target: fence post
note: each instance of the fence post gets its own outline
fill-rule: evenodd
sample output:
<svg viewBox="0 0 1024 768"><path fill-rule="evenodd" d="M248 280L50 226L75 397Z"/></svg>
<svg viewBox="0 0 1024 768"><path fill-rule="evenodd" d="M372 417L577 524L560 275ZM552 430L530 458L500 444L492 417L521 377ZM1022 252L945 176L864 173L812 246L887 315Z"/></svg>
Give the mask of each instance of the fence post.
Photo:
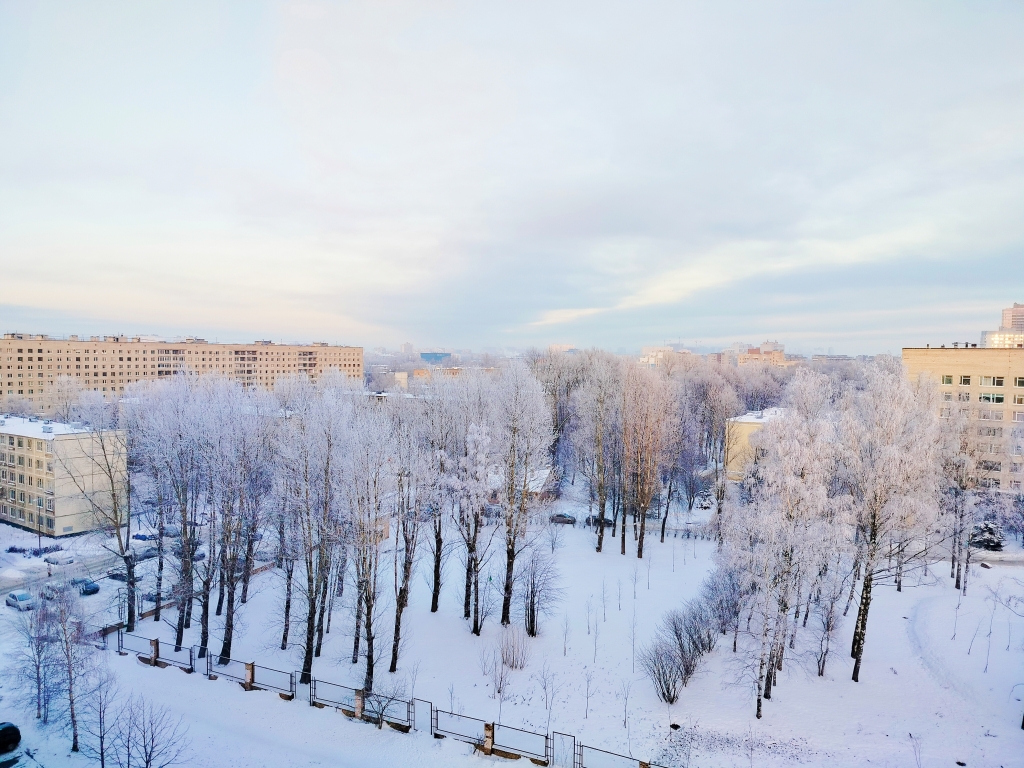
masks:
<svg viewBox="0 0 1024 768"><path fill-rule="evenodd" d="M155 638L150 640L151 652L151 666L157 666L157 662L159 655L159 639Z"/></svg>
<svg viewBox="0 0 1024 768"><path fill-rule="evenodd" d="M355 710L354 715L356 719L360 720L363 718L364 704L364 691L361 689L355 691L354 698L354 704Z"/></svg>
<svg viewBox="0 0 1024 768"><path fill-rule="evenodd" d="M494 738L494 723L484 723L484 734L483 753L486 755L491 755L493 750Z"/></svg>
<svg viewBox="0 0 1024 768"><path fill-rule="evenodd" d="M253 690L255 686L255 663L245 663L245 682L242 686L248 691Z"/></svg>
<svg viewBox="0 0 1024 768"><path fill-rule="evenodd" d="M119 628L117 634L117 650L119 655L125 655L123 648L123 630Z"/></svg>
<svg viewBox="0 0 1024 768"><path fill-rule="evenodd" d="M195 669L195 648L193 645L189 650L190 654L190 658L189 673L194 673Z"/></svg>

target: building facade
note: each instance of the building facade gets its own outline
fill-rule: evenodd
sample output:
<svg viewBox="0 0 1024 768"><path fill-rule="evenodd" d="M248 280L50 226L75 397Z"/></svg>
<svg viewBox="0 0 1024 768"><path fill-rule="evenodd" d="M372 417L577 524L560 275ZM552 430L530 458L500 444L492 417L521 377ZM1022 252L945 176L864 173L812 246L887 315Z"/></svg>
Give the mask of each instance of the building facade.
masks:
<svg viewBox="0 0 1024 768"><path fill-rule="evenodd" d="M981 335L981 346L987 348L1024 348L1024 304L1014 303L1012 307L1002 310L1001 324L999 329L995 331L984 331Z"/></svg>
<svg viewBox="0 0 1024 768"><path fill-rule="evenodd" d="M725 465L728 478L733 481L742 480L747 468L754 459L754 450L750 437L760 431L770 421L781 418L786 413L784 408L775 407L759 411L749 412L743 415L729 419L726 426L726 448Z"/></svg>
<svg viewBox="0 0 1024 768"><path fill-rule="evenodd" d="M923 374L937 385L940 393L942 416L949 417L958 412L968 418L978 457L978 481L981 486L1016 492L1024 491L1024 348L907 348L903 349L903 360L908 376L915 380Z"/></svg>
<svg viewBox="0 0 1024 768"><path fill-rule="evenodd" d="M144 340L140 337L107 336L84 339L75 336L59 339L47 336L7 333L0 342L0 404L8 405L18 401L28 403L30 410L44 415L52 413L60 379L71 380L83 389L91 389L107 397L122 393L131 384L141 381L156 381L174 375L220 375L236 380L246 386L261 386L271 389L278 377L300 374L315 378L333 367L352 378L363 379L363 351L361 347L333 346L322 343L306 345L283 345L261 340L250 344L221 344L193 338L178 342Z"/></svg>
<svg viewBox="0 0 1024 768"><path fill-rule="evenodd" d="M60 537L92 530L98 525L88 497L103 490L94 459L101 440L108 442L106 456L111 456L110 443L124 444L113 432L97 433L80 426L53 422L32 417L6 417L0 418L0 485L3 494L0 500L0 521L46 536ZM124 452L118 450L115 454L113 474L117 477L125 477Z"/></svg>

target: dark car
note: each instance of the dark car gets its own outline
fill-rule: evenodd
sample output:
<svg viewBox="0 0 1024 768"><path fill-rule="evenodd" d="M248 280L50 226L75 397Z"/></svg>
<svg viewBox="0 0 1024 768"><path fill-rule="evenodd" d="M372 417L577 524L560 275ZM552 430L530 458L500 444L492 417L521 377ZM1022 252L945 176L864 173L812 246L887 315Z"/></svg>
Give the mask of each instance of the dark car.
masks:
<svg viewBox="0 0 1024 768"><path fill-rule="evenodd" d="M200 562L206 558L206 554L203 550L199 550L193 555L192 560L194 562ZM180 560L183 554L183 550L181 546L176 546L173 550L173 554Z"/></svg>
<svg viewBox="0 0 1024 768"><path fill-rule="evenodd" d="M145 541L156 540L158 537L154 534L141 533L137 533L132 536L132 539L141 541Z"/></svg>
<svg viewBox="0 0 1024 768"><path fill-rule="evenodd" d="M564 513L557 513L550 516L549 521L555 524L572 525L574 526L577 522L574 516Z"/></svg>
<svg viewBox="0 0 1024 768"><path fill-rule="evenodd" d="M77 588L81 595L85 596L97 594L101 589L98 584L90 579L82 577L83 578L75 578L70 581L71 585Z"/></svg>
<svg viewBox="0 0 1024 768"><path fill-rule="evenodd" d="M20 730L13 724L9 722L0 722L0 753L12 751L20 744L21 738Z"/></svg>
<svg viewBox="0 0 1024 768"><path fill-rule="evenodd" d="M150 546L136 553L136 561L140 562L157 557L159 553L158 548Z"/></svg>
<svg viewBox="0 0 1024 768"><path fill-rule="evenodd" d="M147 592L142 595L142 600L155 603L157 599L157 593L153 592Z"/></svg>
<svg viewBox="0 0 1024 768"><path fill-rule="evenodd" d="M599 516L592 514L585 519L585 524L592 527L596 527L599 522ZM611 527L614 525L614 521L612 517L606 515L603 521L604 528Z"/></svg>
<svg viewBox="0 0 1024 768"><path fill-rule="evenodd" d="M114 568L107 571L107 577L115 581L123 582L127 582L127 572L123 569Z"/></svg>

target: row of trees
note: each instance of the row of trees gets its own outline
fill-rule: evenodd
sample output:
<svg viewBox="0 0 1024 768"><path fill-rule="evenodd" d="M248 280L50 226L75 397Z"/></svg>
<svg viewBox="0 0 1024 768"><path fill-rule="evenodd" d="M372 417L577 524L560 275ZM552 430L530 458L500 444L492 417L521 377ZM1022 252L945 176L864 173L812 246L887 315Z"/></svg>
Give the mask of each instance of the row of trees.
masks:
<svg viewBox="0 0 1024 768"><path fill-rule="evenodd" d="M752 439L754 457L741 484L731 487L713 533L719 540L718 566L700 600L666 617L662 630L646 652L644 665L663 700L671 701L693 673L693 661L710 650L700 629L733 635L732 647L756 692L756 715L761 718L763 701L771 698L786 657L812 659L818 675L823 677L840 623L855 605L852 647L852 680L860 680L874 590L887 584L902 592L905 581L950 553L954 587L965 590L970 551L978 545L976 520L981 513L1019 514L1019 500L990 493L978 485L977 438L965 416L941 415L935 389L926 381L909 381L897 360L881 358L843 381L809 369L800 369L785 388L782 416L768 422Z"/></svg>

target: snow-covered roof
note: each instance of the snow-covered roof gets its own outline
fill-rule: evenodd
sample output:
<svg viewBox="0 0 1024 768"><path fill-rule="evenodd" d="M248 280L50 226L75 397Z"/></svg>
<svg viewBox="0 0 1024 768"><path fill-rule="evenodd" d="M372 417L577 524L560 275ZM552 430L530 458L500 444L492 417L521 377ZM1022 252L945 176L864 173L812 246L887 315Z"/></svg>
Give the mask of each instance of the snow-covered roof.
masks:
<svg viewBox="0 0 1024 768"><path fill-rule="evenodd" d="M782 417L785 413L785 408L774 407L759 411L752 411L740 416L734 418L733 421L739 423L764 423Z"/></svg>
<svg viewBox="0 0 1024 768"><path fill-rule="evenodd" d="M28 438L49 440L56 436L85 433L90 430L79 424L71 424L35 418L7 415L1 415L0 420L0 433Z"/></svg>

